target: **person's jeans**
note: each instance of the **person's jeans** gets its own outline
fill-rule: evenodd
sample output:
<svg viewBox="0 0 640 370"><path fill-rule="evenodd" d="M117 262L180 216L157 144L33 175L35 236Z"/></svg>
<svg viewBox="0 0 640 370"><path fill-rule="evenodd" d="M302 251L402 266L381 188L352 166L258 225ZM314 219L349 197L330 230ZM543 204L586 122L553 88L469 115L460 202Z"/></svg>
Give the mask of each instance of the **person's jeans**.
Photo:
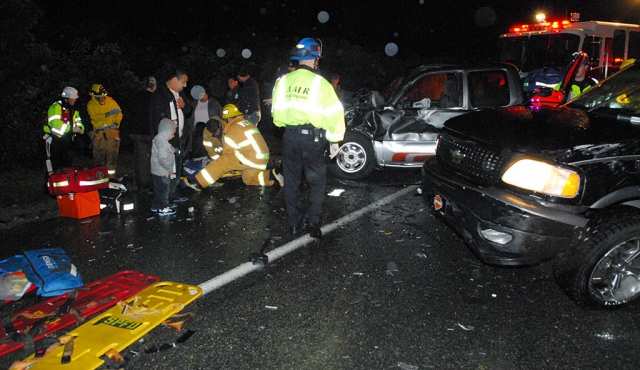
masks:
<svg viewBox="0 0 640 370"><path fill-rule="evenodd" d="M261 119L261 110L260 112L259 110L252 113L247 115L248 114L243 115L243 118L250 121L251 122L257 126Z"/></svg>
<svg viewBox="0 0 640 370"><path fill-rule="evenodd" d="M169 199L171 179L169 177L165 177L156 175L152 175L153 187L154 192L151 207L153 209L161 210L169 206Z"/></svg>
<svg viewBox="0 0 640 370"><path fill-rule="evenodd" d="M183 157L182 153L178 153L177 150L175 156L176 177L170 181L170 199L178 198L182 196L180 189L178 186L180 182L182 174L183 162Z"/></svg>

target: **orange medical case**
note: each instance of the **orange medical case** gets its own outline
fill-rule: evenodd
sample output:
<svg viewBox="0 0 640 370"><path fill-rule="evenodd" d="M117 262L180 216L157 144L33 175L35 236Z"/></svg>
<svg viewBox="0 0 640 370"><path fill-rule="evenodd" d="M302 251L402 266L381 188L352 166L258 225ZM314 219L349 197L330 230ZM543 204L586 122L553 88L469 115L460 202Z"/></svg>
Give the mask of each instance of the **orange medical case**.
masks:
<svg viewBox="0 0 640 370"><path fill-rule="evenodd" d="M86 193L72 193L64 195L57 195L57 199L59 207L60 216L80 219L98 215L100 214L100 198L98 190L94 190Z"/></svg>

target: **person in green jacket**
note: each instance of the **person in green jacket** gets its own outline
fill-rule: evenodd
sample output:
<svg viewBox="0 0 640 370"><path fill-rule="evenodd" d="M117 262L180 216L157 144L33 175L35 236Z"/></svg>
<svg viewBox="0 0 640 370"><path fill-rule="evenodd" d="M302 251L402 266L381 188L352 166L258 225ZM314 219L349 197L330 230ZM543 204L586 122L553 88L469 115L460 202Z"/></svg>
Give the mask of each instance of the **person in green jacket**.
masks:
<svg viewBox="0 0 640 370"><path fill-rule="evenodd" d="M585 55L576 72L574 76L569 83L569 89L567 98L565 101L569 101L573 99L589 89L593 86L597 85L598 82L592 78L586 76L586 73L590 67L589 58ZM560 90L562 82L554 87L554 90Z"/></svg>
<svg viewBox="0 0 640 370"><path fill-rule="evenodd" d="M330 146L331 158L338 154L340 141L344 139L345 130L344 109L332 85L317 72L318 62L322 55L321 47L317 41L311 38L304 38L292 49L291 60L300 62L295 70L284 75L276 81L272 97L272 116L275 127L286 127L283 137L283 157L284 197L291 236L302 232L303 211L300 190L303 173L309 185L307 226L310 236L316 238L322 237L321 225L326 184L326 165L324 156L325 146L328 142Z"/></svg>
<svg viewBox="0 0 640 370"><path fill-rule="evenodd" d="M75 102L79 97L77 89L68 86L64 88L60 95L60 99L52 104L48 110L48 117L47 122L44 126L44 138L46 145L47 158L46 162L47 172L51 173L57 169L72 166L71 145L72 141L75 134L84 134L84 127L79 112L74 107Z"/></svg>

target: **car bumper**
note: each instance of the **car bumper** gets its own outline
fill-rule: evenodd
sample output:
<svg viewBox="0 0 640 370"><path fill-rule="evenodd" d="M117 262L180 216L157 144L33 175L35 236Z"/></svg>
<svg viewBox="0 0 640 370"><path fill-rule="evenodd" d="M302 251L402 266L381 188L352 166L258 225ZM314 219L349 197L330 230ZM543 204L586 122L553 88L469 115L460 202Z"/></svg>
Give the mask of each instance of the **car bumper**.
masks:
<svg viewBox="0 0 640 370"><path fill-rule="evenodd" d="M486 263L500 265L528 265L535 264L554 257L561 249L569 247L577 231L586 225L588 220L571 207L564 208L556 206L550 207L542 204L535 198L519 195L492 187L480 187L441 175L443 171L438 168L435 158L425 163L422 169L422 189L425 199L436 213L446 219L464 239L477 256Z"/></svg>

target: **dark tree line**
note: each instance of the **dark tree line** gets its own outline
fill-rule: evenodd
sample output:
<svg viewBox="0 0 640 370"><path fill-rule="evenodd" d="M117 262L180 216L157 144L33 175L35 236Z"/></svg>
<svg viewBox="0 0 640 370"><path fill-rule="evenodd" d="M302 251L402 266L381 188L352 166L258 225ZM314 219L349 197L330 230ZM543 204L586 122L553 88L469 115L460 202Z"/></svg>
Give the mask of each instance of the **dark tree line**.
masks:
<svg viewBox="0 0 640 370"><path fill-rule="evenodd" d="M148 75L155 75L159 82L173 69L180 68L189 74L189 90L195 83L208 87L216 97L222 97L226 91L226 79L244 65L248 65L259 82L263 97L269 97L277 68L286 63L293 43L300 35L274 36L273 28L258 33L260 27L271 27L265 23L246 33L236 31L223 34L217 30L217 40L224 39L224 57L217 54L219 46L202 35L188 39L184 37L170 38L171 32L160 27L153 27L149 30L123 27L123 22L135 22L135 14L130 14L119 22L99 21L100 17L77 17L72 14L62 19L51 15L50 10L57 2L30 0L1 0L0 5L0 105L0 169L7 170L28 166L39 166L44 164L44 144L42 138L47 109L57 99L64 86L74 86L81 94L76 104L87 121L84 111L89 98L88 91L93 83L102 83L121 106L124 113L123 127L132 123L127 121L127 111L136 95L142 91L141 80ZM422 62L417 55L389 58L381 50L373 52L344 38L327 37L323 40L324 56L320 68L327 78L334 72L340 73L342 89L350 91L365 89L383 90L389 82L410 67ZM242 48L248 44L253 45L250 58L242 57ZM81 6L88 3L68 0L65 6ZM43 10L44 5L49 6L48 13Z"/></svg>

